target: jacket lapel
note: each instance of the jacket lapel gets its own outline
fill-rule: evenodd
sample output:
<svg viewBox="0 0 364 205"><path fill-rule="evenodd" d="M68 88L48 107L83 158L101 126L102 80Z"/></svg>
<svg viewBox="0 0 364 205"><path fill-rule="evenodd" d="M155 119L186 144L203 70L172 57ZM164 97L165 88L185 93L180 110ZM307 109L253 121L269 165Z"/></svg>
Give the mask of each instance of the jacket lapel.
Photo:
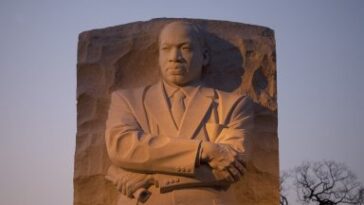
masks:
<svg viewBox="0 0 364 205"><path fill-rule="evenodd" d="M146 92L145 101L145 105L147 113L151 115L158 126L162 131L162 133L164 133L170 137L176 137L178 133L178 131L174 123L171 113L170 113L166 99L165 93L161 82L160 82L156 84L155 84L149 88L150 89Z"/></svg>
<svg viewBox="0 0 364 205"><path fill-rule="evenodd" d="M196 133L196 130L201 126L204 119L203 119L211 106L212 102L213 102L215 97L214 90L210 88L208 88L200 87L196 94L194 96L189 103L186 109L184 117L182 120L182 123L180 128L180 132L178 133L178 137L187 138L194 138Z"/></svg>

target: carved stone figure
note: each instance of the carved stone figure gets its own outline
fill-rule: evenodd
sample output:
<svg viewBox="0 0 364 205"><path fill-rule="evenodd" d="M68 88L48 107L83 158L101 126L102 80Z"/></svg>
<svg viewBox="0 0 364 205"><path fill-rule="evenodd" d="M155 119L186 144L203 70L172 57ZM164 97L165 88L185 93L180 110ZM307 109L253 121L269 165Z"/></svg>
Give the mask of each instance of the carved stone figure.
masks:
<svg viewBox="0 0 364 205"><path fill-rule="evenodd" d="M79 37L77 68L77 128L74 181L74 205L175 204L199 204L256 205L279 204L279 169L278 156L276 66L274 32L266 27L233 22L211 20L159 18L141 22L132 23L82 32Z"/></svg>
<svg viewBox="0 0 364 205"><path fill-rule="evenodd" d="M133 89L119 90L113 93L106 128L106 147L113 165L109 170L107 178L113 182L121 193L118 205L135 204L137 200L150 204L197 204L201 205L222 204L236 205L235 197L229 189L229 185L237 180L244 174L246 161L244 141L252 126L252 109L251 102L247 96L233 94L206 87L202 80L202 68L208 64L209 58L202 31L197 26L186 22L178 21L166 25L162 30L159 39L159 62L162 80L154 85Z"/></svg>

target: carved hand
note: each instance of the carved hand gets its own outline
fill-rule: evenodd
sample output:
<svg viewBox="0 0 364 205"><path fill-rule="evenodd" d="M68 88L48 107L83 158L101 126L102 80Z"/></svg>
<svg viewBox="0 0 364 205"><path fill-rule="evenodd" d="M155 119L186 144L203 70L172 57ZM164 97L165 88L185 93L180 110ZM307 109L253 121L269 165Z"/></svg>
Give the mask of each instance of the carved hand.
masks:
<svg viewBox="0 0 364 205"><path fill-rule="evenodd" d="M238 181L241 175L243 175L245 171L245 163L243 159L241 154L234 150L230 145L226 144L217 144L209 142L202 142L201 162L207 162L213 170L214 174L218 179L222 179L231 182Z"/></svg>
<svg viewBox="0 0 364 205"><path fill-rule="evenodd" d="M135 195L138 195L143 194L142 192L144 191L152 185L154 184L154 179L152 175L141 174L133 173L128 173L127 175L120 179L118 181L116 185L119 191L124 195L130 198L136 198L140 197ZM134 194L138 192L140 194Z"/></svg>

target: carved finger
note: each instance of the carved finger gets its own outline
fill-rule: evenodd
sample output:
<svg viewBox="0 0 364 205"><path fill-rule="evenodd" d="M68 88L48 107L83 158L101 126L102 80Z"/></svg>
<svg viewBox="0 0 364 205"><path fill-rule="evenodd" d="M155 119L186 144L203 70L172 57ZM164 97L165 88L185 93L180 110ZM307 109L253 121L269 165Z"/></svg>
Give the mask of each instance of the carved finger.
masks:
<svg viewBox="0 0 364 205"><path fill-rule="evenodd" d="M123 185L125 182L125 178L120 178L119 181L118 179L116 184L117 190L119 190L119 192L122 192L123 186Z"/></svg>
<svg viewBox="0 0 364 205"><path fill-rule="evenodd" d="M126 196L126 183L124 183L123 182L122 187L121 193Z"/></svg>
<svg viewBox="0 0 364 205"><path fill-rule="evenodd" d="M121 178L118 183L118 186L119 192L123 194L124 196L126 192L126 178Z"/></svg>
<svg viewBox="0 0 364 205"><path fill-rule="evenodd" d="M238 181L240 178L240 172L234 167L230 167L229 166L228 171L231 175L233 177L233 181Z"/></svg>
<svg viewBox="0 0 364 205"><path fill-rule="evenodd" d="M122 187L122 185L121 180L118 180L116 184L117 191L118 189L121 193Z"/></svg>
<svg viewBox="0 0 364 205"><path fill-rule="evenodd" d="M149 188L152 184L150 179L148 178L146 178L136 183L131 187L130 186L130 191L132 195L136 198L138 197L136 193L136 191L141 189L145 189Z"/></svg>
<svg viewBox="0 0 364 205"><path fill-rule="evenodd" d="M243 165L245 169L247 168L246 161L246 156L244 155L238 155L237 160L237 161L241 162L239 163Z"/></svg>
<svg viewBox="0 0 364 205"><path fill-rule="evenodd" d="M225 181L230 182L234 182L235 180L233 176L229 171L225 170L223 171L221 171L221 173L223 176Z"/></svg>
<svg viewBox="0 0 364 205"><path fill-rule="evenodd" d="M126 186L126 194L129 198L133 198L133 194L134 190L133 192L134 188L134 184L129 182L128 182Z"/></svg>
<svg viewBox="0 0 364 205"><path fill-rule="evenodd" d="M230 183L234 182L234 177L226 170L221 171L217 170L213 170L213 172L217 180L226 182Z"/></svg>
<svg viewBox="0 0 364 205"><path fill-rule="evenodd" d="M235 178L228 172L227 173L226 181L231 183L235 182Z"/></svg>
<svg viewBox="0 0 364 205"><path fill-rule="evenodd" d="M240 173L242 175L245 173L246 167L239 161L235 161L233 165Z"/></svg>
<svg viewBox="0 0 364 205"><path fill-rule="evenodd" d="M223 170L225 168L223 167L218 163L215 161L211 161L209 164L210 167L214 169L221 170Z"/></svg>

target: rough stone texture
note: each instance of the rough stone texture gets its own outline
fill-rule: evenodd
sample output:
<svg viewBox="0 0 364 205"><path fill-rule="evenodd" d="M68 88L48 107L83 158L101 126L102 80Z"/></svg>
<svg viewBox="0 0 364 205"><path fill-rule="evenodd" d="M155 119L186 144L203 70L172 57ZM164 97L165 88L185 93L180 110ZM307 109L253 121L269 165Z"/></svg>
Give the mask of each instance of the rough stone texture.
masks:
<svg viewBox="0 0 364 205"><path fill-rule="evenodd" d="M113 185L104 179L104 175L110 164L106 151L104 139L105 122L110 101L110 92L118 88L127 88L139 86L155 82L159 79L158 56L158 34L163 25L177 19L155 19L145 22L137 22L119 26L83 32L79 37L77 73L77 129L74 181L74 205L111 205L115 203L117 192ZM208 32L207 39L211 52L211 62L205 74L207 82L218 85L218 89L234 92L246 92L255 102L255 132L249 140L252 157L248 167L248 173L233 187L242 205L255 205L279 204L279 178L277 118L276 60L274 34L271 29L264 27L231 22L188 19L200 25Z"/></svg>

